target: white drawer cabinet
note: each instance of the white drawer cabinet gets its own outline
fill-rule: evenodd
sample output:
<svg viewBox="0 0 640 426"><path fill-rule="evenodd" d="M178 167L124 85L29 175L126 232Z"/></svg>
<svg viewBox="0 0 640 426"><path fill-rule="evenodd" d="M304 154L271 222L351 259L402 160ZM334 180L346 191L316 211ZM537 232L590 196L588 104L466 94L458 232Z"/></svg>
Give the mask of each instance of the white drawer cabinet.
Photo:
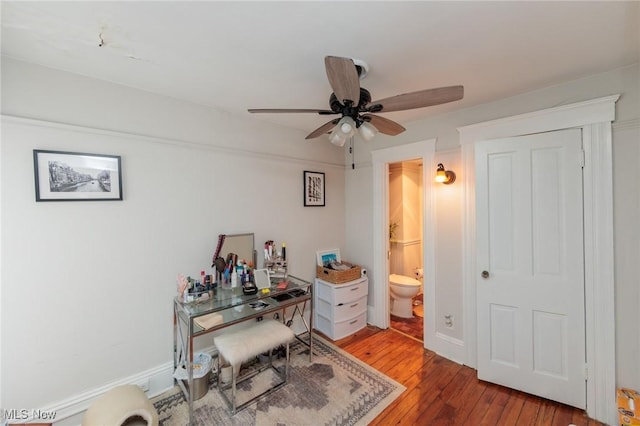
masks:
<svg viewBox="0 0 640 426"><path fill-rule="evenodd" d="M338 340L348 336L365 327L366 323L368 284L368 279L364 277L353 281L341 284L333 284L316 278L314 293L314 322L315 328L333 340Z"/></svg>

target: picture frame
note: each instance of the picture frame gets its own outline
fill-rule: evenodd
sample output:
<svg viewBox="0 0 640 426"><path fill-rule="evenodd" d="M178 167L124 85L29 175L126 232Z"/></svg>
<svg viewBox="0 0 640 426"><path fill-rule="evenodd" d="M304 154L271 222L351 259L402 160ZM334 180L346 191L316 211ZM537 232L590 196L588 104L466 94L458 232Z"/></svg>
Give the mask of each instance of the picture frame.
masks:
<svg viewBox="0 0 640 426"><path fill-rule="evenodd" d="M303 176L303 185L304 207L321 207L325 206L325 173L321 172L304 171Z"/></svg>
<svg viewBox="0 0 640 426"><path fill-rule="evenodd" d="M122 200L122 179L121 156L73 152L42 150L33 150L36 201L93 201Z"/></svg>
<svg viewBox="0 0 640 426"><path fill-rule="evenodd" d="M325 267L329 262L334 261L341 263L340 249L335 248L334 249L324 250L316 252L317 262L317 266Z"/></svg>

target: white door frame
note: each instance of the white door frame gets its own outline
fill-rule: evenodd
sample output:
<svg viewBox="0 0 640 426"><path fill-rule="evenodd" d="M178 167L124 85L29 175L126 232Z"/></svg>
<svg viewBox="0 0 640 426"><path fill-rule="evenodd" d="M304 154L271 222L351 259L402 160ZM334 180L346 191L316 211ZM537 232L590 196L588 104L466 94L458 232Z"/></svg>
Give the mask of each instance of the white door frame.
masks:
<svg viewBox="0 0 640 426"><path fill-rule="evenodd" d="M586 347L588 378L587 385L587 415L607 424L616 424L618 419L615 396L615 313L613 234L612 138L611 123L615 118L615 103L620 95L606 97L462 127L458 128L464 165L463 230L463 304L464 320L463 337L466 348L466 364L475 368L477 351L476 318L476 280L475 165L475 142L485 140L572 128L582 128L583 147L585 158L583 177L584 214Z"/></svg>
<svg viewBox="0 0 640 426"><path fill-rule="evenodd" d="M372 151L373 177L373 264L370 273L371 280L370 287L373 294L373 306L369 306L368 321L372 325L385 329L389 327L389 312L388 263L389 237L388 232L389 222L388 201L389 171L388 164L406 160L420 158L423 164L423 206L423 250L425 315L424 342L425 348L432 348L435 335L435 260L434 215L432 209L432 180L428 170L435 170L434 157L436 139L428 140Z"/></svg>

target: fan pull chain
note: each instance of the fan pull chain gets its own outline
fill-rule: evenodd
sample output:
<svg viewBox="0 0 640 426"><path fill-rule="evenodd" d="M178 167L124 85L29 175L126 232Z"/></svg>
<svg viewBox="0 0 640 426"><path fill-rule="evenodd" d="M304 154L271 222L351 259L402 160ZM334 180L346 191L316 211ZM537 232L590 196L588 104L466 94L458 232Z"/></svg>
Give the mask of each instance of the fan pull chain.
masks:
<svg viewBox="0 0 640 426"><path fill-rule="evenodd" d="M354 138L352 135L350 138L350 144L349 151L352 157L352 170L356 169L355 168L354 153L355 152L354 145Z"/></svg>

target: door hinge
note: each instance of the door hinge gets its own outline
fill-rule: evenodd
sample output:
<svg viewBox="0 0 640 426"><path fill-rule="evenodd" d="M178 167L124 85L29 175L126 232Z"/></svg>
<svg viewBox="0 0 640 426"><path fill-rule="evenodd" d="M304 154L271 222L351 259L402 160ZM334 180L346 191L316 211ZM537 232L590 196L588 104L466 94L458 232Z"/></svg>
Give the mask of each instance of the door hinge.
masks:
<svg viewBox="0 0 640 426"><path fill-rule="evenodd" d="M580 153L579 158L580 167L583 168L585 167L585 153L584 149L580 149Z"/></svg>
<svg viewBox="0 0 640 426"><path fill-rule="evenodd" d="M588 376L588 366L586 363L584 366L584 380L587 381L589 377Z"/></svg>

